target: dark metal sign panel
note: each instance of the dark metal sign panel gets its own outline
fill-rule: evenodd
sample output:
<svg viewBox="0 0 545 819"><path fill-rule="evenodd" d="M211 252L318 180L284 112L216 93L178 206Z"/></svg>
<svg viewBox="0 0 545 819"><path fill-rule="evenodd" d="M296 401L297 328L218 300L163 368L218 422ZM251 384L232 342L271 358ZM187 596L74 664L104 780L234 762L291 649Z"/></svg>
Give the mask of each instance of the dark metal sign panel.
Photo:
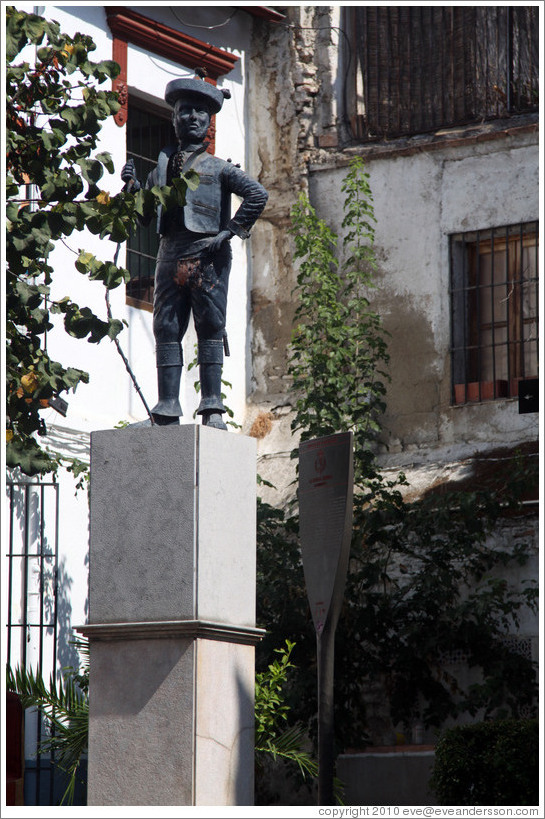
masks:
<svg viewBox="0 0 545 819"><path fill-rule="evenodd" d="M539 381L538 377L533 379L521 380L518 385L519 414L532 413L539 413Z"/></svg>
<svg viewBox="0 0 545 819"><path fill-rule="evenodd" d="M317 634L321 634L329 617L329 625L334 629L340 613L348 563L352 526L353 470L353 434L348 432L302 442L299 447L299 496L300 534L303 564L306 586L314 624Z"/></svg>

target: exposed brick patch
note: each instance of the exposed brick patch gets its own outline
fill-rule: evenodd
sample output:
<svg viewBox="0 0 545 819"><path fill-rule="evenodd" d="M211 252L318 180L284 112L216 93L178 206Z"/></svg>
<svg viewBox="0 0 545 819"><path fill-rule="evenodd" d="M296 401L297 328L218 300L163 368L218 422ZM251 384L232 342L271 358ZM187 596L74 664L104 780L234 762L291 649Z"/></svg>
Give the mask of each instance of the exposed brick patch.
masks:
<svg viewBox="0 0 545 819"><path fill-rule="evenodd" d="M249 432L249 436L258 439L262 439L271 432L273 416L271 412L260 412L254 421Z"/></svg>

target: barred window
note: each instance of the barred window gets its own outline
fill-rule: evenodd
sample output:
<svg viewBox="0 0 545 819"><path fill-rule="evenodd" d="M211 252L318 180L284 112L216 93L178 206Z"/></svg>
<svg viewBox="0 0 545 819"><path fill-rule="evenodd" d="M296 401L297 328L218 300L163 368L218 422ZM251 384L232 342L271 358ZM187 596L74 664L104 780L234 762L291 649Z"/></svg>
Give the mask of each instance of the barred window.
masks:
<svg viewBox="0 0 545 819"><path fill-rule="evenodd" d="M519 380L536 378L538 374L538 222L450 236L451 291L452 375L452 403L462 403L517 396Z"/></svg>
<svg viewBox="0 0 545 819"><path fill-rule="evenodd" d="M150 171L155 167L160 150L176 140L168 111L154 108L146 103L129 99L126 138L127 159L133 158L136 167L137 177L143 185ZM155 261L158 249L158 239L155 220L147 227L137 226L131 234L127 243L127 265L131 278L126 287L126 298L127 304L149 310L152 310Z"/></svg>
<svg viewBox="0 0 545 819"><path fill-rule="evenodd" d="M372 6L363 4L353 10L356 63L352 127L357 139L370 140L430 132L446 127L508 116L517 113L538 111L539 10L537 6L406 6Z"/></svg>

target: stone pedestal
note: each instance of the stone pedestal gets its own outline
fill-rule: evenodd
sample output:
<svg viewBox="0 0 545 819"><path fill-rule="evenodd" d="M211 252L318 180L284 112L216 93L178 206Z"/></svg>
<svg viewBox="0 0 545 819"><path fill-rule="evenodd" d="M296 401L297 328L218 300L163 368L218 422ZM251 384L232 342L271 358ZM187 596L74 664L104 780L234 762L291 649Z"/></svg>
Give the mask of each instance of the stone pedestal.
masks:
<svg viewBox="0 0 545 819"><path fill-rule="evenodd" d="M264 632L255 628L255 573L256 455L254 439L197 425L99 431L91 435L91 523L89 624L79 630L91 639L88 805L253 805L254 731L254 646Z"/></svg>

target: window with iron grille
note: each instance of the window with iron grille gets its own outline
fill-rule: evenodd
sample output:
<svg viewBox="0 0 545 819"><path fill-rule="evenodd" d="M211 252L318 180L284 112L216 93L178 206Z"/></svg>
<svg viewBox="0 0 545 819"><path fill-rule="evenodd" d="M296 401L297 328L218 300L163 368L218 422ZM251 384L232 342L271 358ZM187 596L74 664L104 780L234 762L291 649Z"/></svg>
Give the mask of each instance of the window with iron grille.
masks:
<svg viewBox="0 0 545 819"><path fill-rule="evenodd" d="M143 185L150 171L155 167L160 150L167 145L175 141L175 137L169 112L154 108L146 103L129 99L127 129L127 159L133 158L136 168L137 177ZM148 227L139 226L132 232L127 243L127 267L132 277L126 287L127 304L149 310L152 310L155 262L158 246L155 219L151 223Z"/></svg>
<svg viewBox="0 0 545 819"><path fill-rule="evenodd" d="M451 236L450 241L453 404L517 396L519 381L538 377L538 223L534 222Z"/></svg>
<svg viewBox="0 0 545 819"><path fill-rule="evenodd" d="M504 117L519 113L538 111L539 10L537 6L434 6L374 6L362 4L353 10L356 65L352 125L354 136L363 140L397 137L434 131L441 128Z"/></svg>

